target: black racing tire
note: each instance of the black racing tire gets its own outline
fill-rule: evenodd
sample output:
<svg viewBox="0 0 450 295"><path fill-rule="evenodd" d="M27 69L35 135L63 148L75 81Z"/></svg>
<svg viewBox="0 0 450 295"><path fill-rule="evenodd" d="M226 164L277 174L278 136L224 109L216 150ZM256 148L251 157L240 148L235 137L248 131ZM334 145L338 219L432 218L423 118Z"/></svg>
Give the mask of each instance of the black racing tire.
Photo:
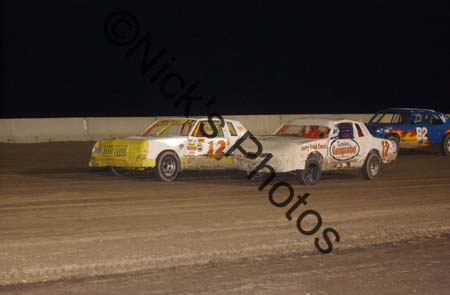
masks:
<svg viewBox="0 0 450 295"><path fill-rule="evenodd" d="M319 182L320 178L321 178L322 170L321 164L319 160L313 157L310 157L305 163L305 169L297 171L297 178L299 182L303 185L314 185Z"/></svg>
<svg viewBox="0 0 450 295"><path fill-rule="evenodd" d="M264 175L265 174L260 171L256 172L253 176L252 178L248 178L250 174L253 170L248 170L247 173L247 178L251 181L260 181L260 180Z"/></svg>
<svg viewBox="0 0 450 295"><path fill-rule="evenodd" d="M443 139L441 145L441 151L443 155L449 156L450 154L450 134L447 134Z"/></svg>
<svg viewBox="0 0 450 295"><path fill-rule="evenodd" d="M398 135L387 135L385 138L388 140L390 140L394 142L395 142L396 146L396 153L398 154L400 150L400 139Z"/></svg>
<svg viewBox="0 0 450 295"><path fill-rule="evenodd" d="M156 161L156 165L154 168L154 173L158 180L168 182L175 180L177 176L181 169L180 161L176 153L172 151L164 151L158 155Z"/></svg>
<svg viewBox="0 0 450 295"><path fill-rule="evenodd" d="M382 164L382 160L380 156L376 153L374 152L370 152L372 153L369 153L366 159L362 168L362 174L364 178L368 180L372 180L376 178L379 174L381 170Z"/></svg>
<svg viewBox="0 0 450 295"><path fill-rule="evenodd" d="M125 168L121 167L117 167L111 166L110 169L113 174L117 176L121 177L129 175L129 170Z"/></svg>

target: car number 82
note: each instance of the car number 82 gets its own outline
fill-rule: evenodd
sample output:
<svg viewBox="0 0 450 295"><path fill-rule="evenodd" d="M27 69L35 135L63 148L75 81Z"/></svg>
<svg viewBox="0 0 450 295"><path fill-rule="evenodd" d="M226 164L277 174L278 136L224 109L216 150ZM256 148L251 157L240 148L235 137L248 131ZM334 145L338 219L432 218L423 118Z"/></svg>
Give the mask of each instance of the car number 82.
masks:
<svg viewBox="0 0 450 295"><path fill-rule="evenodd" d="M428 140L427 135L428 131L426 127L417 127L416 130L416 137L418 142L424 143Z"/></svg>

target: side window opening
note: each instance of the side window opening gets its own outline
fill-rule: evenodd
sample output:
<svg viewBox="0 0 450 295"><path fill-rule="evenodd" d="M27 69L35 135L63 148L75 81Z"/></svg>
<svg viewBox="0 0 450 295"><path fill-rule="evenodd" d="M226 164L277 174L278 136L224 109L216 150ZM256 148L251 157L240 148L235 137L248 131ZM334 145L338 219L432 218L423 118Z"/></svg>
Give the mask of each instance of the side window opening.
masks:
<svg viewBox="0 0 450 295"><path fill-rule="evenodd" d="M444 123L442 119L439 115L435 114L434 113L431 117L431 124L434 125L440 125Z"/></svg>
<svg viewBox="0 0 450 295"><path fill-rule="evenodd" d="M189 121L187 122L182 124L180 134L182 136L188 136L193 124L191 121Z"/></svg>
<svg viewBox="0 0 450 295"><path fill-rule="evenodd" d="M346 123L340 123L336 125L339 130L339 139L352 139L354 138L353 129L353 123L349 123L345 122Z"/></svg>
<svg viewBox="0 0 450 295"><path fill-rule="evenodd" d="M358 137L364 137L364 134L359 124L355 124L356 126L357 131L358 135Z"/></svg>
<svg viewBox="0 0 450 295"><path fill-rule="evenodd" d="M227 125L231 136L238 136L237 132L234 126L231 122L227 122Z"/></svg>
<svg viewBox="0 0 450 295"><path fill-rule="evenodd" d="M208 122L209 121L200 121L194 133L194 136L197 137L207 137L208 134L213 134L213 130ZM223 130L220 124L220 121L216 120L213 121L213 122L218 132L216 137L224 137ZM203 135L201 126L203 126L203 128L206 133L205 135L204 133Z"/></svg>
<svg viewBox="0 0 450 295"><path fill-rule="evenodd" d="M380 113L376 114L370 122L372 123L389 124L406 124L408 115L406 113L402 112L397 112L399 113Z"/></svg>
<svg viewBox="0 0 450 295"><path fill-rule="evenodd" d="M424 124L428 123L429 118L429 114L415 113L417 114L413 114L412 119L412 124Z"/></svg>
<svg viewBox="0 0 450 295"><path fill-rule="evenodd" d="M415 124L419 124L422 120L422 115L420 114L414 114L412 117L412 121L411 123Z"/></svg>
<svg viewBox="0 0 450 295"><path fill-rule="evenodd" d="M393 115L392 122L394 124L405 124L407 118L407 114L405 113L397 113Z"/></svg>

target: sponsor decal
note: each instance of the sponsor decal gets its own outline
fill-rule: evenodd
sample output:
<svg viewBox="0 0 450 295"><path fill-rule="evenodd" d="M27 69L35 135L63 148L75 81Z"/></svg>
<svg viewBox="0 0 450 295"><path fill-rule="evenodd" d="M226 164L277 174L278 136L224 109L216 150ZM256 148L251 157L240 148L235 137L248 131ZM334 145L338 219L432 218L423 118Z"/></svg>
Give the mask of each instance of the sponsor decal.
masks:
<svg viewBox="0 0 450 295"><path fill-rule="evenodd" d="M336 160L341 161L349 160L353 158L359 154L360 148L357 142L353 140L336 140L331 144L330 149L331 156Z"/></svg>
<svg viewBox="0 0 450 295"><path fill-rule="evenodd" d="M197 145L197 150L198 152L202 152L203 150L203 144L199 143Z"/></svg>
<svg viewBox="0 0 450 295"><path fill-rule="evenodd" d="M326 149L327 147L328 146L324 143L325 144L317 143L311 143L308 145L302 145L301 147L301 151L317 150Z"/></svg>
<svg viewBox="0 0 450 295"><path fill-rule="evenodd" d="M327 145L326 144L316 143L311 143L310 146L310 148L315 150L322 149L326 149L327 147Z"/></svg>

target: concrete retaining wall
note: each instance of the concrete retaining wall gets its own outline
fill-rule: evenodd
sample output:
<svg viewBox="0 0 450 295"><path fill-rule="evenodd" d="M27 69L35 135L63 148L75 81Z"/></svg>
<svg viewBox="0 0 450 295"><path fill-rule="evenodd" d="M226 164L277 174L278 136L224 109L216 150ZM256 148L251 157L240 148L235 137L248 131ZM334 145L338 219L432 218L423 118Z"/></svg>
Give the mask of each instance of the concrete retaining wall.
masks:
<svg viewBox="0 0 450 295"><path fill-rule="evenodd" d="M133 135L139 135L151 122L163 117L130 117L124 118L118 117L98 118L94 117L92 118L54 118L32 119L0 119L0 142L13 143L28 143L62 141L85 141ZM282 122L286 122L296 118L316 117L329 118L343 118L356 120L367 122L372 115L370 114L342 114L298 115L292 114L290 115L256 115L224 116L224 118L234 119L239 121L256 135L269 134L273 132Z"/></svg>

